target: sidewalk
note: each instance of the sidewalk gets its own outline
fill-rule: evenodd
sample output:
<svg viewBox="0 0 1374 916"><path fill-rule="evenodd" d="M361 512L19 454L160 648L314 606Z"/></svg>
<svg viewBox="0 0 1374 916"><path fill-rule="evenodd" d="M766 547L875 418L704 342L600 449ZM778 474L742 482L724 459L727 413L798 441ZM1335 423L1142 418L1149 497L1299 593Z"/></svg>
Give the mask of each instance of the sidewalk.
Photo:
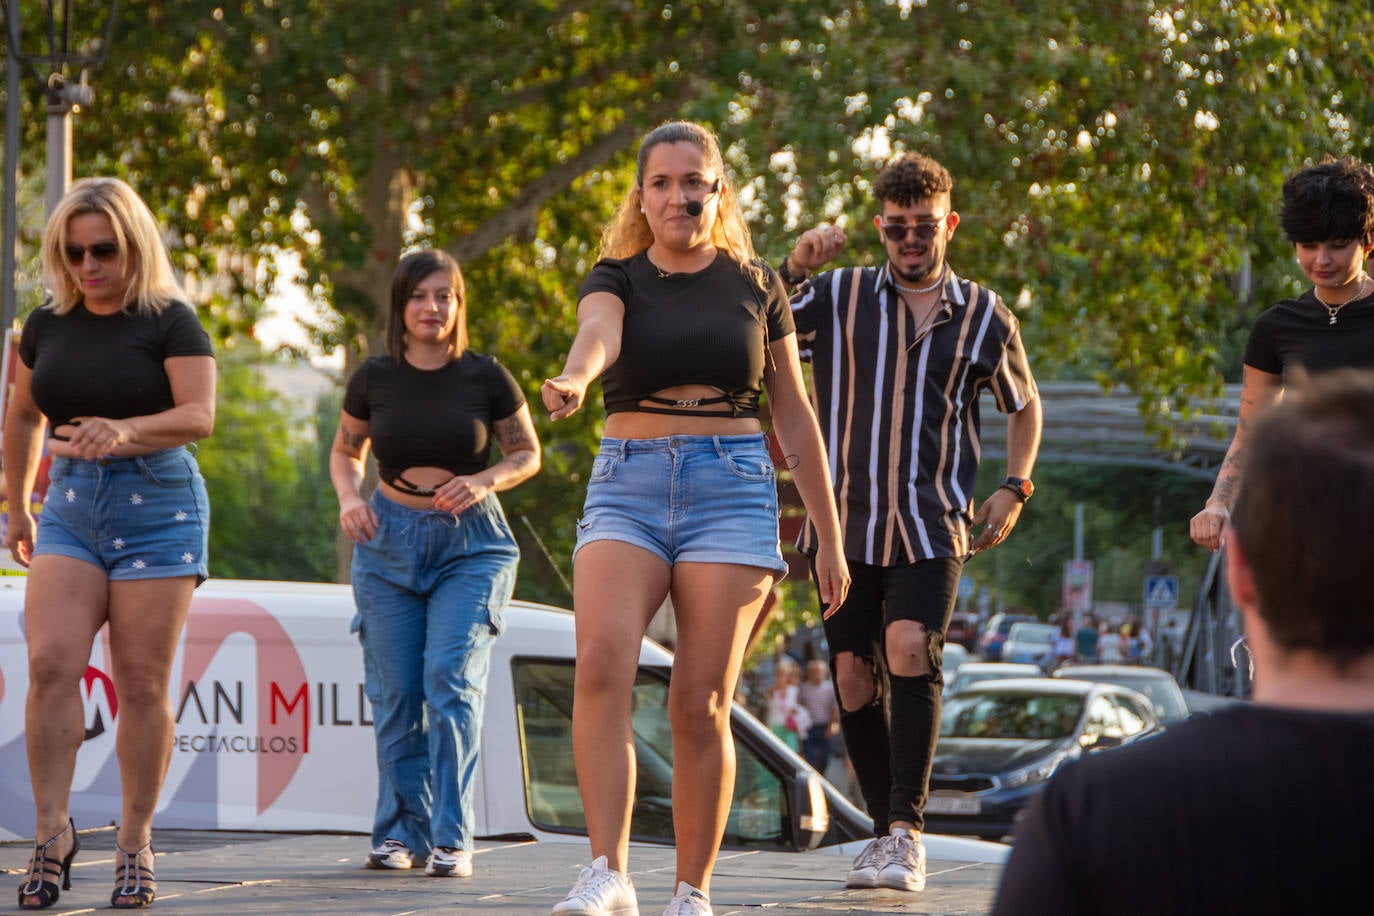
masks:
<svg viewBox="0 0 1374 916"><path fill-rule="evenodd" d="M156 832L159 895L152 911L161 914L432 914L444 913L547 914L573 883L589 855L585 843L478 842L473 879L428 879L421 868L405 871L380 871L363 868L369 844L365 836L320 834L301 835L165 830ZM780 916L820 916L857 913L982 914L990 910L1001 869L999 865L931 861L927 891L916 895L883 890L846 890L842 883L849 859L826 853L739 852L722 851L713 879L712 904L717 916L765 911ZM82 849L73 866L73 885L48 914L107 912L113 883L114 830L106 829L82 833ZM668 847L635 847L631 851L631 870L645 916L658 916L674 889L674 851ZM31 846L9 842L0 846L6 909L12 908Z"/></svg>

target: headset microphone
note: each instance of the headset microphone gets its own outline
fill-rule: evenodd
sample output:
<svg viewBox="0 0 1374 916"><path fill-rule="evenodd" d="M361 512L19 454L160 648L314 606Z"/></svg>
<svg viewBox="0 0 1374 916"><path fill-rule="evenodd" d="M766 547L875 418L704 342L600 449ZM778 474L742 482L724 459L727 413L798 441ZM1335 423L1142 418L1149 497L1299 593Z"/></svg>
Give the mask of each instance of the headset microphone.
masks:
<svg viewBox="0 0 1374 916"><path fill-rule="evenodd" d="M695 218L702 214L704 207L702 201L692 200L687 202L684 208L686 214L691 217ZM707 196L718 193L720 189L720 181L718 178L713 184Z"/></svg>

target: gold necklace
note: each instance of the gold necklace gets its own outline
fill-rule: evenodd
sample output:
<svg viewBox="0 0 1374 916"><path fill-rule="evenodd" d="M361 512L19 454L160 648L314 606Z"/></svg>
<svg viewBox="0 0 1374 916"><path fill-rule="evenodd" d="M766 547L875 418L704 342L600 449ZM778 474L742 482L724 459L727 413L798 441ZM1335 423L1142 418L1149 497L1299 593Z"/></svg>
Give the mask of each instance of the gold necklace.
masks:
<svg viewBox="0 0 1374 916"><path fill-rule="evenodd" d="M1359 286L1354 294L1346 300L1337 304L1328 303L1318 295L1314 285L1313 294L1316 301L1328 311L1329 318L1328 325L1336 325L1339 311L1351 302L1362 298L1365 294L1366 286L1369 279L1368 274L1362 274Z"/></svg>

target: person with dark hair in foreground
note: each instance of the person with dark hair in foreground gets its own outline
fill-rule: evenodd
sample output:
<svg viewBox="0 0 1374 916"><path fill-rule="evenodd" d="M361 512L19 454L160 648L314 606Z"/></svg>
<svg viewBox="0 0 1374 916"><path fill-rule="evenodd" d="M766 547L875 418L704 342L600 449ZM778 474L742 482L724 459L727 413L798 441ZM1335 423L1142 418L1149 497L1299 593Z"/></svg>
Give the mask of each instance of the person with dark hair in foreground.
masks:
<svg viewBox="0 0 1374 916"><path fill-rule="evenodd" d="M925 155L906 154L885 167L873 186L880 210L874 221L888 259L879 267L833 269L800 286L791 301L802 357L812 362L817 413L827 445L853 586L846 604L824 624L841 710L841 727L876 835L847 872L846 886L921 891L925 884L925 853L920 837L940 716L943 646L965 560L971 553L993 547L1008 537L1033 489L1030 479L1041 431L1040 401L1014 314L994 291L955 274L945 256L960 219L952 204L953 179L945 166ZM1007 417L1007 478L974 511L973 494L979 467L979 395L986 388ZM845 234L837 226L807 230L781 266L780 275L794 283L835 256ZM797 546L809 555L816 549L810 518Z"/></svg>
<svg viewBox="0 0 1374 916"><path fill-rule="evenodd" d="M1280 223L1287 238L1293 243L1299 267L1313 286L1294 299L1284 299L1260 315L1251 330L1246 348L1237 428L1209 499L1189 524L1193 541L1215 552L1220 547L1223 528L1241 483L1239 471L1248 424L1254 412L1278 399L1297 368L1312 374L1339 368L1374 368L1374 284L1364 265L1374 248L1374 169L1350 157L1302 169L1291 176L1283 185Z"/></svg>
<svg viewBox="0 0 1374 916"><path fill-rule="evenodd" d="M1085 758L1060 769L1019 825L993 913L997 916L1026 914L1333 913L1363 910L1352 902L1364 889L1368 850L1374 847L1374 786L1367 761L1374 758L1374 615L1369 614L1368 558L1374 538L1374 370L1340 370L1292 385L1282 401L1258 415L1241 467L1245 483L1228 524L1226 567L1232 596L1241 610L1254 666L1254 703L1232 705L1129 747Z"/></svg>

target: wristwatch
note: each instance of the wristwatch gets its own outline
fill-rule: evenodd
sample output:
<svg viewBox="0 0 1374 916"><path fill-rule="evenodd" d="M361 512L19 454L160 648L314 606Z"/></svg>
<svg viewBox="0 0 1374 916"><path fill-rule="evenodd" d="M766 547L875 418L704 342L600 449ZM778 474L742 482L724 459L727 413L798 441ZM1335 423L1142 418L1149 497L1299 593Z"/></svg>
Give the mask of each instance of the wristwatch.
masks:
<svg viewBox="0 0 1374 916"><path fill-rule="evenodd" d="M1023 504L1034 494L1034 486L1031 479L1008 476L1000 487L1009 490L1014 493Z"/></svg>

